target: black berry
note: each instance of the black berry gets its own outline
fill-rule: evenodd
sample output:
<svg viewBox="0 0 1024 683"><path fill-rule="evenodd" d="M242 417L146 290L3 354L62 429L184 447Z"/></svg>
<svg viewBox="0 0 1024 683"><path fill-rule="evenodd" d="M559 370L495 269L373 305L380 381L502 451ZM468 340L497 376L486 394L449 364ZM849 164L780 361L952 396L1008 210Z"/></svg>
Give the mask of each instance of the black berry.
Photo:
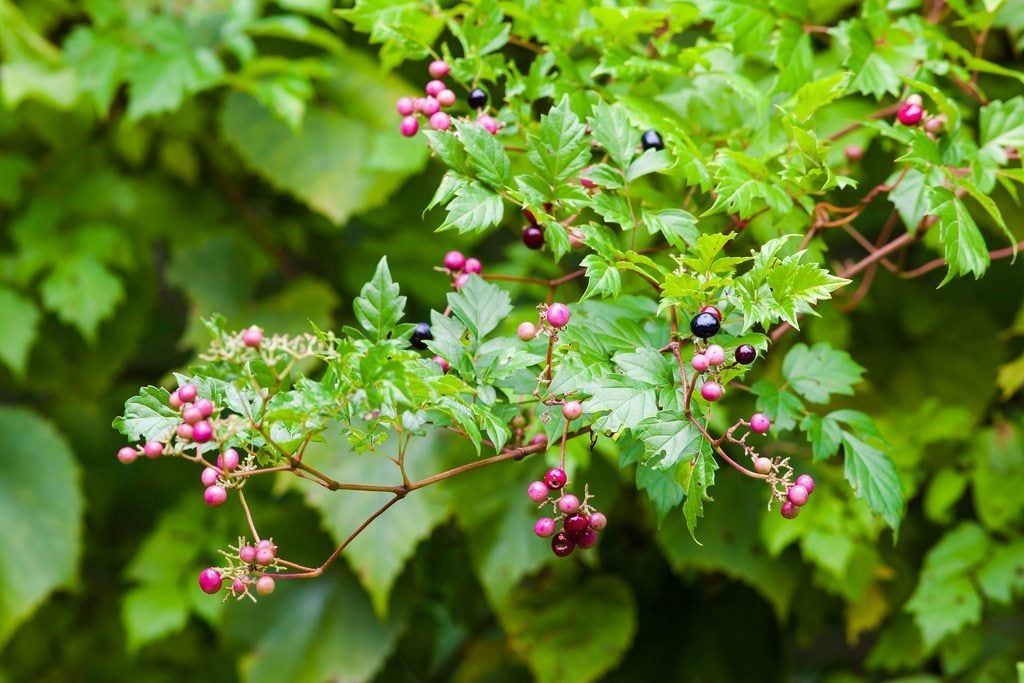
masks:
<svg viewBox="0 0 1024 683"><path fill-rule="evenodd" d="M410 339L411 347L422 350L427 349L425 342L433 339L432 331L428 323L424 322L420 322L416 326Z"/></svg>
<svg viewBox="0 0 1024 683"><path fill-rule="evenodd" d="M657 150L664 150L664 145L663 140L658 132L652 129L645 132L642 137L641 142L643 150L648 150L652 149Z"/></svg>
<svg viewBox="0 0 1024 683"><path fill-rule="evenodd" d="M486 92L480 88L475 88L468 94L468 104L475 109L481 109L486 106L488 97Z"/></svg>
<svg viewBox="0 0 1024 683"><path fill-rule="evenodd" d="M718 318L710 312L702 312L693 318L690 325L691 332L698 338L705 339L712 337L719 332L721 324Z"/></svg>
<svg viewBox="0 0 1024 683"><path fill-rule="evenodd" d="M529 249L537 250L543 247L545 241L543 231L535 226L529 226L524 228L522 234L522 241Z"/></svg>
<svg viewBox="0 0 1024 683"><path fill-rule="evenodd" d="M571 537L566 532L562 531L557 533L552 539L551 544L552 550L557 557L565 557L572 553L573 549L575 548L575 544Z"/></svg>
<svg viewBox="0 0 1024 683"><path fill-rule="evenodd" d="M735 352L735 358L738 363L745 365L751 364L757 358L757 351L751 344L743 344L738 347Z"/></svg>

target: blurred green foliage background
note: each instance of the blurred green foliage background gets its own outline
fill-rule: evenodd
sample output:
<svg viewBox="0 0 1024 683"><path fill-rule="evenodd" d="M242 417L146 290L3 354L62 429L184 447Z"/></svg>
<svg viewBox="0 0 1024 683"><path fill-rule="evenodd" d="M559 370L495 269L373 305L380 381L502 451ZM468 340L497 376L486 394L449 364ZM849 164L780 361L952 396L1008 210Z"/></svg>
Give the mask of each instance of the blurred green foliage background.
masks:
<svg viewBox="0 0 1024 683"><path fill-rule="evenodd" d="M1020 264L997 262L982 281L958 280L935 293L941 274L906 282L881 271L870 295L849 315L830 304L802 335L848 349L868 370L866 387L850 404L873 414L892 443L911 504L897 543L872 524L835 475L822 471L821 504L785 529L735 477L722 474L697 546L676 514L659 531L654 515L612 453L576 451L611 521L596 558L553 565L530 541L530 517L521 495L539 464L487 468L429 492L414 508L397 507L324 580L280 587L258 606L209 600L195 586L195 573L244 528L241 515L205 508L193 469L169 463L117 464L111 419L140 385L163 382L206 343L200 318L221 312L235 328L254 323L284 333L349 322L351 299L385 253L416 320L442 303L447 279L431 270L450 247L474 253L493 271L558 275L550 259L520 247L517 224L474 243L432 232L437 217L422 216L442 173L421 141L398 137L392 103L422 79L422 63L385 74L372 47L331 14L328 0L171 2L119 0L0 0L0 548L0 680L362 681L675 680L716 681L1014 681L1024 652L1024 437L1020 385L1024 380L1024 279ZM362 501L260 483L252 494L268 529L289 539L290 556L316 564L364 511ZM425 443L424 466L474 457L462 444ZM514 290L517 303L529 309L531 295Z"/></svg>

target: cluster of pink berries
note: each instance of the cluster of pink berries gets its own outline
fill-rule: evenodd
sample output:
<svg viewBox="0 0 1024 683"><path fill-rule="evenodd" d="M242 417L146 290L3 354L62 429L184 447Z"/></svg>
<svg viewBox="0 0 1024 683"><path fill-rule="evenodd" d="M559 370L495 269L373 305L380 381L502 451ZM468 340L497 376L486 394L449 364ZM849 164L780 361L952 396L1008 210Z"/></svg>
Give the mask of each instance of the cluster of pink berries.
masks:
<svg viewBox="0 0 1024 683"><path fill-rule="evenodd" d="M445 254L444 261L444 267L452 279L453 287L457 290L461 289L468 281L470 275L475 274L479 275L482 271L482 265L481 261L473 257L466 258L461 252L452 250Z"/></svg>
<svg viewBox="0 0 1024 683"><path fill-rule="evenodd" d="M403 136L410 137L415 136L420 126L417 114L423 115L432 129L440 131L448 131L452 125L452 117L446 112L442 110L455 104L457 99L455 93L449 89L443 79L449 75L451 68L449 64L442 60L433 60L427 69L431 79L425 86L425 98L402 97L396 103L396 112L403 117L400 126L400 131ZM481 113L477 119L478 124L492 134L496 134L498 130L498 122L492 117ZM470 104L473 105L473 98L471 93Z"/></svg>
<svg viewBox="0 0 1024 683"><path fill-rule="evenodd" d="M275 581L272 576L265 574L255 575L266 567L275 565L277 548L271 540L262 540L254 545L241 545L238 549L238 560L241 564L240 568L232 566L225 569L209 567L201 571L198 578L199 585L202 591L212 595L222 591L226 577L231 579L229 590L231 595L237 598L249 595L250 587L254 587L257 594L264 596L274 593Z"/></svg>
<svg viewBox="0 0 1024 683"><path fill-rule="evenodd" d="M564 304L556 302L549 305L543 305L539 307L541 314L540 322L537 324L527 321L520 324L517 329L517 335L523 341L531 341L539 334L546 332L550 334L562 329L568 324L571 314L569 308Z"/></svg>
<svg viewBox="0 0 1024 683"><path fill-rule="evenodd" d="M533 481L528 488L528 498L542 506L551 504L555 511L556 517L543 516L535 522L534 531L537 536L543 538L551 538L551 548L556 557L566 557L577 547L584 549L592 548L597 542L598 536L597 532L605 527L607 523L606 516L589 505L589 494L585 494L583 502L574 494L562 492L567 483L567 474L562 468L554 467L547 471L543 481ZM555 532L560 521L562 526L562 531Z"/></svg>
<svg viewBox="0 0 1024 683"><path fill-rule="evenodd" d="M946 120L944 115L932 116L927 116L927 112L923 107L923 100L921 96L917 94L909 95L897 111L897 119L899 123L905 126L918 126L923 119L925 129L930 133L936 133L942 129Z"/></svg>
<svg viewBox="0 0 1024 683"><path fill-rule="evenodd" d="M797 517L802 506L806 504L815 487L814 479L810 475L804 474L800 474L797 478L794 484L789 486L786 494L786 500L782 505L780 511L782 517L789 519L793 519Z"/></svg>
<svg viewBox="0 0 1024 683"><path fill-rule="evenodd" d="M229 448L217 457L216 467L210 466L205 467L201 473L201 481L204 487L204 500L209 507L217 507L223 504L227 499L227 489L224 484L240 463L239 453L233 448Z"/></svg>
<svg viewBox="0 0 1024 683"><path fill-rule="evenodd" d="M699 393L702 398L710 402L718 401L725 393L720 380L720 369L725 367L726 353L723 347L717 344L708 344L707 340L717 334L721 327L722 313L715 305L704 305L690 323L691 331L696 339L695 344L695 352L691 359L691 367L703 376L704 380ZM742 344L734 351L735 364L749 365L757 358L756 350L752 345Z"/></svg>

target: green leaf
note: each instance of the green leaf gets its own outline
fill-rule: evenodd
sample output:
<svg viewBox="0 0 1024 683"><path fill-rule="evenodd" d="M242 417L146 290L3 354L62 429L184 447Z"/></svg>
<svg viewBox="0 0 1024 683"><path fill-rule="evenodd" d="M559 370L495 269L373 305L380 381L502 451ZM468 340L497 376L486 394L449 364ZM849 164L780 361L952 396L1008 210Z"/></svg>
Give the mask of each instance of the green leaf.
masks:
<svg viewBox="0 0 1024 683"><path fill-rule="evenodd" d="M1005 165L1008 160L1007 149L1021 150L1024 146L1024 96L1018 96L1005 102L993 101L980 108L980 135L981 153L1001 165Z"/></svg>
<svg viewBox="0 0 1024 683"><path fill-rule="evenodd" d="M122 281L99 262L87 257L78 257L61 262L41 283L40 292L44 306L55 314L63 322L75 326L87 341L94 342L99 324L112 315L124 296Z"/></svg>
<svg viewBox="0 0 1024 683"><path fill-rule="evenodd" d="M676 472L673 468L665 469L646 466L638 463L635 474L637 491L645 491L657 514L659 526L664 522L669 512L683 501L686 491L676 479Z"/></svg>
<svg viewBox="0 0 1024 683"><path fill-rule="evenodd" d="M684 250L698 239L697 220L693 215L686 211L679 209L665 209L655 212L643 211L642 221L652 235L660 232L668 242L680 250Z"/></svg>
<svg viewBox="0 0 1024 683"><path fill-rule="evenodd" d="M448 302L453 314L465 325L474 339L478 342L497 327L512 311L510 295L496 284L486 282L480 277L473 275L459 291L448 294Z"/></svg>
<svg viewBox="0 0 1024 683"><path fill-rule="evenodd" d="M1011 604L1014 598L1024 593L1024 540L1017 539L1007 544L997 546L982 566L977 574L978 583L987 597L1001 604L1007 605Z"/></svg>
<svg viewBox="0 0 1024 683"><path fill-rule="evenodd" d="M37 337L40 314L34 303L11 289L0 286L0 358L11 370L16 377L23 377L30 350Z"/></svg>
<svg viewBox="0 0 1024 683"><path fill-rule="evenodd" d="M148 386L141 389L139 395L126 401L123 415L115 418L112 426L131 441L147 441L151 440L166 441L181 421L180 413L169 405L169 392L163 388Z"/></svg>
<svg viewBox="0 0 1024 683"><path fill-rule="evenodd" d="M653 468L666 469L673 467L680 462L688 462L696 456L704 440L702 434L690 420L676 411L664 411L637 423L633 428L634 435L645 444L645 466Z"/></svg>
<svg viewBox="0 0 1024 683"><path fill-rule="evenodd" d="M696 0L696 4L703 15L708 17L714 22L716 34L723 36L735 43L738 52L747 53L763 51L770 43L771 35L776 25L777 20L768 3L750 3L743 0Z"/></svg>
<svg viewBox="0 0 1024 683"><path fill-rule="evenodd" d="M503 205L501 196L475 181L456 188L454 197L447 206L447 216L444 222L438 229L440 231L456 229L461 233L482 233L500 223L503 215Z"/></svg>
<svg viewBox="0 0 1024 683"><path fill-rule="evenodd" d="M832 394L853 395L853 386L860 381L865 369L855 362L847 352L834 349L826 342L820 342L811 347L801 343L795 346L788 352L784 360L782 371L787 383L799 394L807 400L816 403L827 403Z"/></svg>
<svg viewBox="0 0 1024 683"><path fill-rule="evenodd" d="M68 585L75 579L81 548L82 518L84 504L79 482L80 474L74 455L63 436L48 423L27 409L0 407L0 514L0 620L0 644L5 643L15 629L57 588Z"/></svg>
<svg viewBox="0 0 1024 683"><path fill-rule="evenodd" d="M714 484L715 474L718 466L707 441L702 441L702 446L690 462L681 464L680 468L683 475L686 498L683 505L683 512L690 535L696 542L697 538L696 532L698 519L704 516L704 501L713 499L706 492Z"/></svg>
<svg viewBox="0 0 1024 683"><path fill-rule="evenodd" d="M611 358L622 374L633 380L656 387L670 387L674 382L675 362L669 354L663 354L654 349L646 348L640 348L635 351L618 353Z"/></svg>
<svg viewBox="0 0 1024 683"><path fill-rule="evenodd" d="M949 189L942 187L933 187L929 193L929 199L932 204L931 212L938 217L939 238L943 245L945 258L948 265L948 271L941 284L945 284L958 275L973 273L977 279L984 273L990 263L990 259L984 239L973 218L960 198L955 196Z"/></svg>
<svg viewBox="0 0 1024 683"><path fill-rule="evenodd" d="M636 605L630 586L620 578L611 576L598 576L582 581L544 582L538 585L525 584L498 607L497 613L509 638L512 649L526 661L536 680L542 683L585 683L596 680L616 665L628 649L637 627ZM600 628L579 628L579 624L599 624Z"/></svg>
<svg viewBox="0 0 1024 683"><path fill-rule="evenodd" d="M356 317L363 328L374 338L379 341L389 336L403 316L407 298L399 294L399 285L392 280L386 257L382 257L377 266L373 277L361 289L360 296L355 299L353 304Z"/></svg>
<svg viewBox="0 0 1024 683"><path fill-rule="evenodd" d="M528 157L540 176L552 187L562 184L571 177L576 176L588 163L590 156L590 146L585 134L585 127L576 115L571 110L567 94L541 118L540 129L537 134L530 134L528 142Z"/></svg>
<svg viewBox="0 0 1024 683"><path fill-rule="evenodd" d="M969 450L970 461L973 465L971 476L974 507L978 518L987 528L999 531L1008 532L1018 527L1024 510L1024 497L1017 495L1024 485L1024 438L1020 429L1009 423L997 423L995 427L974 433Z"/></svg>
<svg viewBox="0 0 1024 683"><path fill-rule="evenodd" d="M784 107L790 111L797 121L805 123L812 117L817 110L833 102L845 93L850 80L850 73L845 71L838 71L828 76L802 85Z"/></svg>
<svg viewBox="0 0 1024 683"><path fill-rule="evenodd" d="M591 397L587 402L588 413L607 413L594 421L595 428L613 432L627 426L632 426L657 413L656 394L655 390L647 386L617 376L605 376L586 386L584 390L590 393Z"/></svg>
<svg viewBox="0 0 1024 683"><path fill-rule="evenodd" d="M461 123L457 125L458 135L473 166L477 172L477 177L494 188L500 190L509 184L511 177L511 164L507 154L498 139L481 126L475 123Z"/></svg>
<svg viewBox="0 0 1024 683"><path fill-rule="evenodd" d="M808 414L800 424L800 429L806 432L807 438L812 445L813 461L818 462L834 456L838 451L842 438L842 430L837 420L829 414L823 418L816 414Z"/></svg>
<svg viewBox="0 0 1024 683"><path fill-rule="evenodd" d="M908 230L912 232L916 231L921 222L931 210L931 204L929 198L929 191L943 182L943 175L939 169L931 167L925 172L912 168L906 171L903 178L887 195L889 201L894 205ZM899 178L899 172L894 172L885 182L891 185Z"/></svg>
<svg viewBox="0 0 1024 683"><path fill-rule="evenodd" d="M775 384L767 380L760 380L751 387L751 391L758 397L756 404L758 410L765 413L771 421L773 428L778 431L786 431L793 428L804 411L804 406L799 397L792 393L778 388Z"/></svg>
<svg viewBox="0 0 1024 683"><path fill-rule="evenodd" d="M865 501L871 510L882 517L891 528L898 529L904 506L903 494L899 476L891 459L887 454L856 437L848 433L844 433L843 438L845 453L844 474L854 491L855 496Z"/></svg>
<svg viewBox="0 0 1024 683"><path fill-rule="evenodd" d="M601 99L593 106L593 114L588 120L594 138L608 154L611 159L620 170L626 170L636 152L636 134L621 106L608 104Z"/></svg>
<svg viewBox="0 0 1024 683"><path fill-rule="evenodd" d="M585 268L588 281L587 289L581 298L581 302L594 296L609 297L614 297L618 295L621 289L621 275L615 266L596 254L589 254L582 260L581 265Z"/></svg>
<svg viewBox="0 0 1024 683"><path fill-rule="evenodd" d="M635 159L626 170L625 177L627 182L631 182L646 175L663 171L672 167L673 163L666 150L648 150Z"/></svg>

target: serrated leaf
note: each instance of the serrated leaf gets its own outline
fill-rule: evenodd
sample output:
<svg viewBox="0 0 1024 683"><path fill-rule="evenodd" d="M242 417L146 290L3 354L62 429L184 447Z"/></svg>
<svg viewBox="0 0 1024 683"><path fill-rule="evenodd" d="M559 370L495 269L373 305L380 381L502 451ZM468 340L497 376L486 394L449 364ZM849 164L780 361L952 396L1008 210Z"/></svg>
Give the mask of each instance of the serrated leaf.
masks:
<svg viewBox="0 0 1024 683"><path fill-rule="evenodd" d="M403 317L406 301L406 297L399 294L399 285L392 280L386 256L378 262L374 275L362 288L359 296L354 301L354 312L361 326L374 338L379 341L387 337Z"/></svg>
<svg viewBox="0 0 1024 683"><path fill-rule="evenodd" d="M488 184L499 191L509 184L511 177L511 163L502 145L497 138L481 126L475 123L460 123L457 127L458 135L475 170L477 178Z"/></svg>
<svg viewBox="0 0 1024 683"><path fill-rule="evenodd" d="M512 312L511 299L509 294L496 284L486 282L480 277L473 275L459 291L448 294L448 302L454 315L467 327L474 339L478 342L497 327L500 322Z"/></svg>
<svg viewBox="0 0 1024 683"><path fill-rule="evenodd" d="M690 420L676 411L663 411L636 424L632 429L636 437L644 443L646 459L643 465L657 469L669 469L681 462L688 462L696 456L704 439L702 434Z"/></svg>
<svg viewBox="0 0 1024 683"><path fill-rule="evenodd" d="M850 80L850 73L845 71L838 71L828 76L802 85L784 107L792 113L796 120L805 123L812 117L817 110L833 102L845 93Z"/></svg>
<svg viewBox="0 0 1024 683"><path fill-rule="evenodd" d="M988 267L990 259L984 239L973 218L960 198L955 196L949 189L942 187L934 187L929 190L929 199L932 205L930 212L938 217L939 238L943 245L945 258L948 265L948 271L941 284L945 284L955 276L973 273L976 279L980 277Z"/></svg>
<svg viewBox="0 0 1024 683"><path fill-rule="evenodd" d="M161 387L148 386L141 389L139 395L126 401L123 415L116 418L112 426L131 441L166 440L181 421L180 413L169 405L169 392Z"/></svg>
<svg viewBox="0 0 1024 683"><path fill-rule="evenodd" d="M0 360L9 367L14 375L18 377L23 376L31 348L36 338L40 319L40 312L32 301L20 295L12 289L0 287Z"/></svg>
<svg viewBox="0 0 1024 683"><path fill-rule="evenodd" d="M552 187L562 184L571 177L577 175L586 166L590 156L590 147L585 135L585 127L571 109L567 94L541 118L539 133L529 135L527 156L540 176Z"/></svg>
<svg viewBox="0 0 1024 683"><path fill-rule="evenodd" d="M619 169L623 170L628 167L636 151L635 132L621 106L608 104L601 99L593 108L593 114L588 120L594 137ZM600 182L596 177L595 181Z"/></svg>
<svg viewBox="0 0 1024 683"><path fill-rule="evenodd" d="M809 401L816 403L827 403L832 394L853 395L853 386L860 381L865 369L855 362L847 352L834 349L826 342L820 342L811 347L801 343L795 346L788 352L784 361L782 371L787 382L799 394Z"/></svg>
<svg viewBox="0 0 1024 683"><path fill-rule="evenodd" d="M111 316L124 297L124 290L121 280L99 262L89 257L70 258L59 264L41 283L40 292L44 306L55 314L63 322L75 326L89 343L95 340L99 324Z"/></svg>
<svg viewBox="0 0 1024 683"><path fill-rule="evenodd" d="M904 506L903 492L899 477L892 461L887 454L856 437L844 432L843 441L845 452L844 474L854 491L855 496L865 501L871 510L882 517L891 528L898 529Z"/></svg>
<svg viewBox="0 0 1024 683"><path fill-rule="evenodd" d="M707 491L714 484L715 472L719 466L710 451L710 445L702 440L702 446L690 462L679 465L683 475L686 498L683 504L683 511L687 526L692 538L697 542L697 521L704 516L704 501L712 500Z"/></svg>
<svg viewBox="0 0 1024 683"><path fill-rule="evenodd" d="M447 216L444 223L437 229L440 231L457 229L460 234L471 233L482 233L499 224L503 216L503 203L499 195L477 182L471 182L456 189L454 198L447 205Z"/></svg>

